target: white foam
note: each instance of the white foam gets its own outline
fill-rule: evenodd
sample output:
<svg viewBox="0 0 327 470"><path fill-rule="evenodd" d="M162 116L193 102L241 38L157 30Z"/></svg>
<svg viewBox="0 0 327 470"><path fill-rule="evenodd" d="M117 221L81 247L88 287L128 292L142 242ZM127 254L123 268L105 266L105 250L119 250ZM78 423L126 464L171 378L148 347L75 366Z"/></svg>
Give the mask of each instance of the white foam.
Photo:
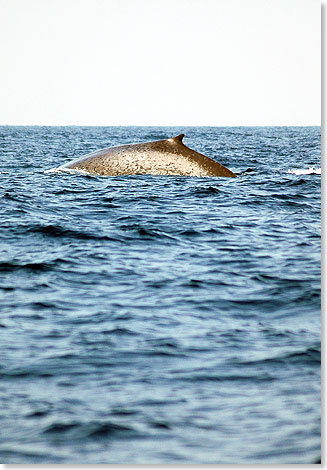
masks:
<svg viewBox="0 0 327 470"><path fill-rule="evenodd" d="M96 176L97 176L85 170L80 169L76 169L59 167L58 168L54 168L47 170L44 171L45 174L55 174L66 173L79 175Z"/></svg>
<svg viewBox="0 0 327 470"><path fill-rule="evenodd" d="M62 171L58 168L53 168L51 169L45 170L44 173L46 174L59 173Z"/></svg>
<svg viewBox="0 0 327 470"><path fill-rule="evenodd" d="M312 167L311 167L307 169L291 169L286 172L289 173L298 175L302 175L315 174L321 175L321 168L318 168L316 169Z"/></svg>

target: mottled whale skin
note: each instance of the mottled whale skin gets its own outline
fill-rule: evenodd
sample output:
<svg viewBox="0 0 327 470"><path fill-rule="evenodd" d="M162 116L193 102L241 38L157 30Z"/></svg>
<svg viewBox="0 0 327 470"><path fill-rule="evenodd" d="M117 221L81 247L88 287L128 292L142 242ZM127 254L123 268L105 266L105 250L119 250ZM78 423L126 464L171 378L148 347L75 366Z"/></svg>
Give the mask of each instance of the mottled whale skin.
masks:
<svg viewBox="0 0 327 470"><path fill-rule="evenodd" d="M181 134L176 137L158 141L125 145L109 148L99 150L81 157L59 167L59 170L71 169L82 170L92 174L107 176L130 175L174 175L200 177L210 177L214 176L223 177L236 177L236 175L228 169L214 160L191 149L184 145L182 141L185 134Z"/></svg>

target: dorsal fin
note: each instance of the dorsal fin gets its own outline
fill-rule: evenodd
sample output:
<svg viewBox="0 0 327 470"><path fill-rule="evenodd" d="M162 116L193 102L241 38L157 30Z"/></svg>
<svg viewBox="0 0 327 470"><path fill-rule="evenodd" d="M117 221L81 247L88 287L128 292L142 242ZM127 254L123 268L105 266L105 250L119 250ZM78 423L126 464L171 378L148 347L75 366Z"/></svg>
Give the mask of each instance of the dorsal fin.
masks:
<svg viewBox="0 0 327 470"><path fill-rule="evenodd" d="M172 139L179 142L183 142L182 141L185 135L183 134L181 134L177 136Z"/></svg>

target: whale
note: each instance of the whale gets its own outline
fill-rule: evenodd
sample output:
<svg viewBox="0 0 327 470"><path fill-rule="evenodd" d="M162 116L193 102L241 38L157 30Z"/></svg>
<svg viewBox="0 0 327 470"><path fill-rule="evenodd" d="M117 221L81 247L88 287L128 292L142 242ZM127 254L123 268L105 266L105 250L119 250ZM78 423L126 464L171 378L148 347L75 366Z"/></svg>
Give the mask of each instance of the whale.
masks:
<svg viewBox="0 0 327 470"><path fill-rule="evenodd" d="M183 142L184 134L181 134L176 137L150 142L123 145L109 148L101 149L91 153L84 155L61 166L56 170L81 170L91 174L105 176L134 175L173 175L199 177L237 177L234 173L216 161L186 146Z"/></svg>

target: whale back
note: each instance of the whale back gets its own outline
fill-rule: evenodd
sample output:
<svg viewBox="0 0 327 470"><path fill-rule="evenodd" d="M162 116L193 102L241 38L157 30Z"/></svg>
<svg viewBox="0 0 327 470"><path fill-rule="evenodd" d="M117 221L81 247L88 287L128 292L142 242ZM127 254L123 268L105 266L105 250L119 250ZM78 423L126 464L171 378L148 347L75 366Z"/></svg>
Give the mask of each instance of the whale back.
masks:
<svg viewBox="0 0 327 470"><path fill-rule="evenodd" d="M235 177L236 175L225 167L212 159L189 148L183 142L184 134L181 134L176 137L158 141L124 145L120 146L102 149L79 158L60 167L60 169L74 169L83 170L93 174L108 176L128 175L137 174L168 175L195 176L212 176Z"/></svg>

